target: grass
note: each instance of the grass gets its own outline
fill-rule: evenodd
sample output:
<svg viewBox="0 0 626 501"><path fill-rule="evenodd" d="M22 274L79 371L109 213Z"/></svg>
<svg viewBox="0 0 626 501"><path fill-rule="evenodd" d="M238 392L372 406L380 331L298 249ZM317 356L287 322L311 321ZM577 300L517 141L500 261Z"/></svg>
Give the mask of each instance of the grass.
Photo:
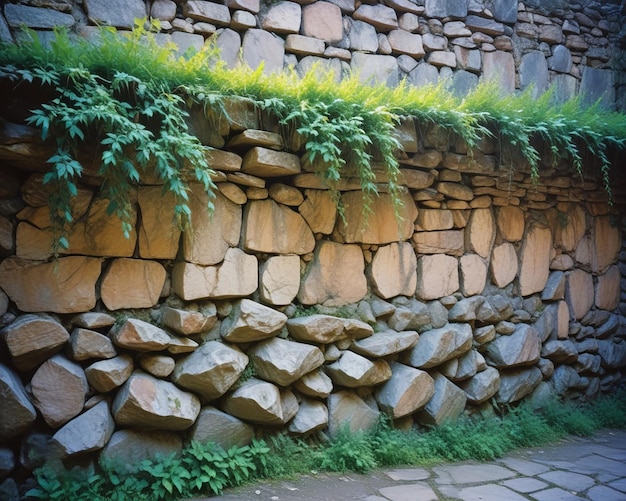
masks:
<svg viewBox="0 0 626 501"><path fill-rule="evenodd" d="M426 466L449 461L478 460L482 461L493 460L519 447L538 446L554 442L568 435L587 436L603 428L626 428L626 390L585 403L554 401L547 404L538 412L525 403L506 410L502 416L468 417L446 423L434 428L406 431L394 429L389 420L383 417L373 429L353 434L344 429L331 440L320 437L305 440L278 434L244 447L234 447L226 451L212 444L193 443L186 447L181 456L168 456L155 461L145 460L130 474L114 465L103 465L94 472L79 470L59 474L46 467L34 472L39 486L29 493L34 498L49 500L65 499L97 501L107 499L172 500L201 495L220 494L224 489L261 479L293 477L315 471L364 473L375 468L407 465Z"/></svg>

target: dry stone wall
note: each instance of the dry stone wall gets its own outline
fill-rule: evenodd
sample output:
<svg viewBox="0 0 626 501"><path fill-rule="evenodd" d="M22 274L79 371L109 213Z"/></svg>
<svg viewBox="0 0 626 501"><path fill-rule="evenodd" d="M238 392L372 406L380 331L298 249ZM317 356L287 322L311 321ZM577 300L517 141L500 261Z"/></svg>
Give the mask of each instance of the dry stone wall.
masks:
<svg viewBox="0 0 626 501"><path fill-rule="evenodd" d="M56 260L52 259L46 188L41 185L42 174L8 166L0 169L1 254L0 271L0 452L7 465L0 474L22 477L48 457L70 461L113 460L132 465L138 458L176 451L191 440L214 441L226 447L281 430L302 437L321 431L333 435L344 426L357 430L371 427L384 412L400 427L436 425L450 418L528 399L539 402L549 397L591 398L622 385L626 363L621 285L625 259L617 210L608 206L606 194L594 177L572 177L566 164L544 169L545 177L535 184L523 162L499 164L511 151L500 151L497 141L485 139L474 153L437 126L406 122L401 125L402 220L397 220L381 174L381 193L367 222L363 218L363 198L357 184L347 179L340 186L346 221L341 220L322 179L301 160L300 141L281 135L244 100L228 101L221 133L225 148L210 151L217 190L213 217L205 213L206 198L199 186L192 192L193 221L185 235L172 225L173 201L161 195L161 186L139 185L133 205L136 226L126 240L117 219L108 216L95 179L81 187L73 207L78 219L69 237L70 247Z"/></svg>
<svg viewBox="0 0 626 501"><path fill-rule="evenodd" d="M626 54L623 49L626 36L626 7L622 0L566 0L518 2L514 0L387 0L383 2L346 0L296 1L237 0L210 1L202 0L55 0L43 2L32 0L13 0L0 11L0 39L12 40L20 37L20 27L25 25L37 31L44 40L50 40L53 26L63 26L89 38L97 25L108 25L123 30L132 28L135 18L152 17L161 21L160 42L174 42L182 53L191 47L198 49L208 43L215 43L224 61L231 66L244 63L256 69L262 62L268 74L292 66L302 75L317 63L335 73L338 79L350 71L359 72L362 78L394 85L403 80L418 86L446 81L455 94L464 95L482 79L498 79L504 92L534 86L535 96L554 84L558 99L566 99L580 92L588 103L601 98L606 106L626 110Z"/></svg>

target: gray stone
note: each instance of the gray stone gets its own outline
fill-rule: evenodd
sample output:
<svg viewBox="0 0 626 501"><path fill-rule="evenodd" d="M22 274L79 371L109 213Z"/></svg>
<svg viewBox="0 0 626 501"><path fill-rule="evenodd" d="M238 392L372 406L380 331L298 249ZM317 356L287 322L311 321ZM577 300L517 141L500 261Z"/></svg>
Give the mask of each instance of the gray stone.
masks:
<svg viewBox="0 0 626 501"><path fill-rule="evenodd" d="M412 414L426 404L432 396L434 392L434 386L432 377L426 372L392 361L391 366L392 373L391 378L378 388L375 393L375 397L380 407L388 413L395 419Z"/></svg>
<svg viewBox="0 0 626 501"><path fill-rule="evenodd" d="M82 411L88 389L87 379L83 370L78 364L70 361L61 355L57 354L42 364L31 378L31 390L33 397L33 402L49 426L56 428L66 423Z"/></svg>
<svg viewBox="0 0 626 501"><path fill-rule="evenodd" d="M0 41L4 42L13 43L14 41L9 27L8 24L5 19L4 16L0 16Z"/></svg>
<svg viewBox="0 0 626 501"><path fill-rule="evenodd" d="M225 397L222 403L223 411L250 422L263 425L281 425L289 421L297 412L297 401L295 407L286 408L282 399L289 399L294 395L288 391L281 392L276 385L255 378L251 378L233 392Z"/></svg>
<svg viewBox="0 0 626 501"><path fill-rule="evenodd" d="M425 62L420 62L409 74L409 79L412 84L418 87L421 87L431 85L438 85L439 75L438 69L434 66Z"/></svg>
<svg viewBox="0 0 626 501"><path fill-rule="evenodd" d="M396 11L390 7L382 4L376 4L372 5L366 4L361 4L353 14L354 19L364 21L374 26L379 32L381 31L385 32L397 28L398 25Z"/></svg>
<svg viewBox="0 0 626 501"><path fill-rule="evenodd" d="M175 433L155 430L145 431L127 429L114 432L100 454L99 459L100 464L112 467L116 472L125 473L134 473L139 471L141 462L145 460L155 461L162 457L174 454L179 456L182 451L182 440Z"/></svg>
<svg viewBox="0 0 626 501"><path fill-rule="evenodd" d="M593 68L589 66L585 66L580 84L580 94L582 97L582 103L589 106L599 100L601 106L607 109L614 109L615 105L615 89L614 85L615 77L613 70L605 69Z"/></svg>
<svg viewBox="0 0 626 501"><path fill-rule="evenodd" d="M602 366L611 369L616 369L626 365L626 343L623 342L619 343L610 340L598 340L598 352L602 359Z"/></svg>
<svg viewBox="0 0 626 501"><path fill-rule="evenodd" d="M365 54L356 52L353 55L351 62L351 69L358 74L362 82L374 85L382 83L392 87L398 86L399 74L398 64L396 58L388 55Z"/></svg>
<svg viewBox="0 0 626 501"><path fill-rule="evenodd" d="M496 36L504 34L504 25L501 23L493 20L478 16L474 15L468 15L465 21L466 26L470 29L474 31L478 31L487 35Z"/></svg>
<svg viewBox="0 0 626 501"><path fill-rule="evenodd" d="M541 294L541 299L544 301L553 301L557 300L564 299L565 295L565 274L561 271L555 271L550 274L548 280Z"/></svg>
<svg viewBox="0 0 626 501"><path fill-rule="evenodd" d="M289 432L298 435L305 435L310 434L318 430L326 428L329 417L327 408L322 402L312 399L304 398L301 402L297 413L289 423L288 428Z"/></svg>
<svg viewBox="0 0 626 501"><path fill-rule="evenodd" d="M453 77L452 88L453 94L460 98L464 97L468 94L478 85L479 81L478 76L465 70L456 70Z"/></svg>
<svg viewBox="0 0 626 501"><path fill-rule="evenodd" d="M345 429L352 433L368 430L374 426L378 420L380 413L378 409L370 406L352 391L341 391L336 393L331 394L328 399L329 423L328 430L331 437L336 435L341 431Z"/></svg>
<svg viewBox="0 0 626 501"><path fill-rule="evenodd" d="M262 10L259 14L259 18L261 26L265 31L284 34L291 33L299 33L301 24L302 14L302 7L297 3L289 1L280 1L280 2L269 4L268 8Z"/></svg>
<svg viewBox="0 0 626 501"><path fill-rule="evenodd" d="M109 405L106 401L102 401L70 421L55 433L52 440L59 444L63 457L69 457L95 451L101 449L107 444L113 433L115 425L109 409Z"/></svg>
<svg viewBox="0 0 626 501"><path fill-rule="evenodd" d="M91 386L99 392L106 393L120 386L126 382L132 373L133 369L133 361L129 354L124 354L107 360L102 360L94 363L86 368L85 373L88 381Z"/></svg>
<svg viewBox="0 0 626 501"><path fill-rule="evenodd" d="M357 388L363 386L371 386L379 384L387 380L391 377L391 370L388 363L383 360L370 361L366 358L351 351L345 351L339 360L325 367L326 372L336 384L351 388Z"/></svg>
<svg viewBox="0 0 626 501"><path fill-rule="evenodd" d="M468 322L476 319L476 311L484 303L485 299L483 296L471 296L463 299L457 302L449 311L449 315L448 317L450 322Z"/></svg>
<svg viewBox="0 0 626 501"><path fill-rule="evenodd" d="M581 377L575 369L568 365L558 365L555 369L551 377L552 384L557 395L565 395L570 389L576 389L581 387Z"/></svg>
<svg viewBox="0 0 626 501"><path fill-rule="evenodd" d="M259 29L250 29L245 32L242 44L242 52L244 61L253 69L257 69L262 63L264 73L269 74L282 70L283 66L284 50L284 41L266 31Z"/></svg>
<svg viewBox="0 0 626 501"><path fill-rule="evenodd" d="M522 90L532 85L532 90L531 94L535 99L542 94L548 87L548 66L543 52L537 50L528 52L522 56L521 62L519 67L520 85Z"/></svg>
<svg viewBox="0 0 626 501"><path fill-rule="evenodd" d="M145 427L176 431L186 429L193 425L200 411L200 401L195 395L181 390L172 383L136 371L118 392L112 406L113 415L118 425L134 427Z"/></svg>
<svg viewBox="0 0 626 501"><path fill-rule="evenodd" d="M416 416L418 421L425 424L434 425L438 425L447 420L453 420L459 417L465 408L467 398L464 391L450 381L444 376L436 372L432 375L434 382L434 394L422 410Z"/></svg>
<svg viewBox="0 0 626 501"><path fill-rule="evenodd" d="M460 357L450 360L442 365L439 369L440 372L449 379L453 381L458 381L467 379L475 375L478 369L478 352L474 350L471 350Z"/></svg>
<svg viewBox="0 0 626 501"><path fill-rule="evenodd" d="M441 18L446 18L450 17L459 18L463 18L467 16L467 10L468 4L467 0L425 0L425 13L426 17Z"/></svg>
<svg viewBox="0 0 626 501"><path fill-rule="evenodd" d="M550 340L543 344L541 351L541 357L546 358L557 364L570 364L576 361L578 357L578 353L573 342L569 340Z"/></svg>
<svg viewBox="0 0 626 501"><path fill-rule="evenodd" d="M0 407L0 441L6 441L22 434L28 430L34 422L37 416L35 408L31 402L19 377L12 369L0 363L0 399L3 403Z"/></svg>
<svg viewBox="0 0 626 501"><path fill-rule="evenodd" d="M512 24L517 21L518 13L518 4L517 0L487 0L486 4L496 20L503 23Z"/></svg>
<svg viewBox="0 0 626 501"><path fill-rule="evenodd" d="M135 18L142 19L147 17L146 6L142 0L85 0L84 3L87 14L90 21L97 25L107 25L116 27L129 29L133 27Z"/></svg>
<svg viewBox="0 0 626 501"><path fill-rule="evenodd" d="M204 443L215 443L224 449L227 450L234 446L241 447L248 445L254 437L254 428L248 424L235 417L221 411L215 407L207 406L202 409L189 433L189 440Z"/></svg>
<svg viewBox="0 0 626 501"><path fill-rule="evenodd" d="M199 395L207 400L212 400L220 397L235 383L248 364L248 356L239 350L217 341L209 341L198 348L192 353L177 361L171 378L174 383Z"/></svg>
<svg viewBox="0 0 626 501"><path fill-rule="evenodd" d="M32 369L62 349L70 337L68 332L60 323L49 317L27 314L19 317L0 332L0 336L5 343L14 365L20 370L28 370Z"/></svg>
<svg viewBox="0 0 626 501"><path fill-rule="evenodd" d="M290 341L275 337L261 342L256 345L247 352L259 377L282 386L287 386L324 363L324 356L320 349L312 345Z"/></svg>
<svg viewBox="0 0 626 501"><path fill-rule="evenodd" d="M4 7L4 15L9 26L20 29L23 26L33 29L51 29L55 27L71 27L75 24L75 20L72 15L45 8L41 8L25 5L18 5L10 3ZM143 17L145 17L145 6L144 11Z"/></svg>
<svg viewBox="0 0 626 501"><path fill-rule="evenodd" d="M552 48L552 56L548 60L548 65L549 69L561 73L570 73L572 66L572 56L570 50L566 46L562 45L557 45Z"/></svg>
<svg viewBox="0 0 626 501"><path fill-rule="evenodd" d="M486 81L496 81L499 85L500 90L503 95L514 93L515 87L515 63L512 53L497 50L492 52L483 52L483 69L482 78Z"/></svg>
<svg viewBox="0 0 626 501"><path fill-rule="evenodd" d="M411 348L418 342L419 336L417 332L413 331L405 331L397 332L393 330L378 332L367 338L353 342L351 349L355 352L362 355L372 357L385 357Z"/></svg>
<svg viewBox="0 0 626 501"><path fill-rule="evenodd" d="M532 392L542 380L542 373L537 367L532 367L527 369L521 369L509 371L502 371L500 374L500 386L496 395L497 401L504 403L511 403L521 399Z"/></svg>
<svg viewBox="0 0 626 501"><path fill-rule="evenodd" d="M363 21L356 20L352 24L348 33L349 47L351 50L375 53L378 48L378 41L375 28L370 24Z"/></svg>
<svg viewBox="0 0 626 501"><path fill-rule="evenodd" d="M420 334L419 340L415 347L408 352L406 357L406 363L417 368L425 368L434 367L448 360L456 357L466 352L471 348L473 336L470 324L461 323L459 324L449 324L441 328L426 331Z"/></svg>
<svg viewBox="0 0 626 501"><path fill-rule="evenodd" d="M229 315L222 321L221 328L221 335L226 341L233 342L247 342L260 340L275 336L285 324L287 321L287 316L278 311L248 299L242 299L235 302Z"/></svg>
<svg viewBox="0 0 626 501"><path fill-rule="evenodd" d="M488 367L483 371L479 372L469 379L459 383L460 388L465 392L468 401L473 404L478 405L488 400L499 390L500 382L500 374L498 370L492 367Z"/></svg>
<svg viewBox="0 0 626 501"><path fill-rule="evenodd" d="M538 333L536 329L527 324L519 324L513 334L506 336L500 336L488 344L487 348L486 357L492 365L498 368L507 368L534 364L539 360L541 345L541 341Z"/></svg>

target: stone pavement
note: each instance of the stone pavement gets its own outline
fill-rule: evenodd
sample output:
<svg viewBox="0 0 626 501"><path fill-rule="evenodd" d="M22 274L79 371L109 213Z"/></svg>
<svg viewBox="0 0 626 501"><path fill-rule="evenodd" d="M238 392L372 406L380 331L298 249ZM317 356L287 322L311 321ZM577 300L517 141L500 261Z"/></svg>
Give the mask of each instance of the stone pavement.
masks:
<svg viewBox="0 0 626 501"><path fill-rule="evenodd" d="M521 449L495 461L452 463L435 466L381 470L366 474L330 475L313 473L296 479L262 483L227 492L220 498L224 500L294 501L336 501L351 500L374 501L522 501L571 501L580 500L603 501L626 501L626 430L604 430L589 438L570 437L556 444L541 448Z"/></svg>

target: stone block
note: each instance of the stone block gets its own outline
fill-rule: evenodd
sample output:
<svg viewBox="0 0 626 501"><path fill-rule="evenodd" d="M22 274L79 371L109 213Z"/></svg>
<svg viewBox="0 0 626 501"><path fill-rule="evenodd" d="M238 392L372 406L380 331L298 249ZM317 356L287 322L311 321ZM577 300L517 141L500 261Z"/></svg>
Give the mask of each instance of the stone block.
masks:
<svg viewBox="0 0 626 501"><path fill-rule="evenodd" d="M341 41L343 37L343 23L341 10L339 6L329 2L320 1L307 5L302 8L302 34L309 37L314 37L329 43L335 43Z"/></svg>
<svg viewBox="0 0 626 501"><path fill-rule="evenodd" d="M441 298L450 295L459 289L458 260L454 257L442 254L418 257L417 263L418 285L417 283L416 296L422 300L429 300Z"/></svg>
<svg viewBox="0 0 626 501"><path fill-rule="evenodd" d="M385 411L395 419L409 415L421 408L429 401L434 392L434 386L433 379L427 372L404 365L397 362L391 362L391 368L392 374L390 379L378 388L375 392L375 397L381 409Z"/></svg>

